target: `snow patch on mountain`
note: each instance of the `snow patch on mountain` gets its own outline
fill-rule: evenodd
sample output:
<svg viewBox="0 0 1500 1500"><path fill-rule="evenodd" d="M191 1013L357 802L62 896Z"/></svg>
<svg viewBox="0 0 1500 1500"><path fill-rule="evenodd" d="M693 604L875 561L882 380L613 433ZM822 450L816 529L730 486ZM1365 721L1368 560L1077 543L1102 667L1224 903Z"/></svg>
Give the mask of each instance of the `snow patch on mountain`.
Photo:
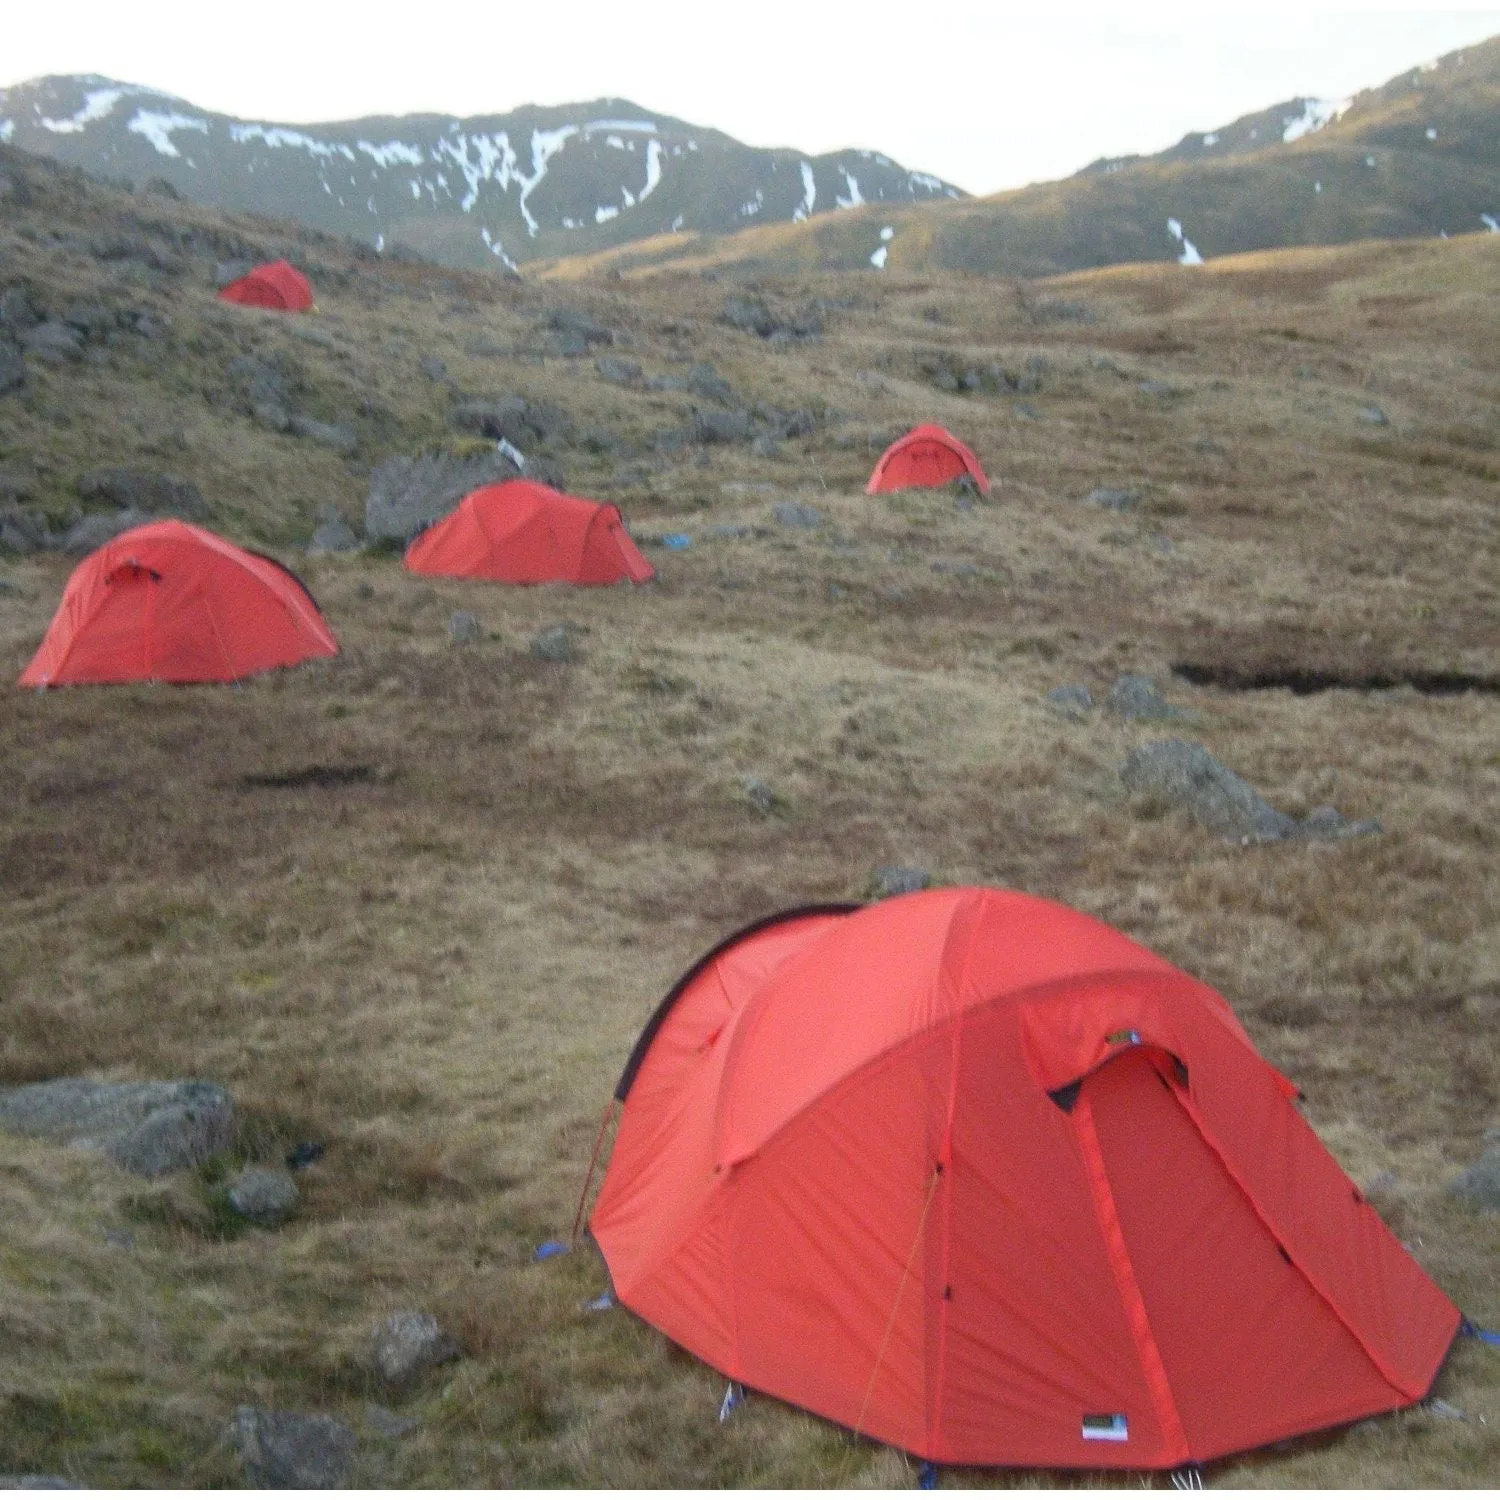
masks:
<svg viewBox="0 0 1500 1500"><path fill-rule="evenodd" d="M58 134L67 134L80 132L90 123L107 117L121 98L125 97L127 90L122 88L107 88L90 91L86 94L84 104L74 115L61 119L40 118L38 122L43 128Z"/></svg>
<svg viewBox="0 0 1500 1500"><path fill-rule="evenodd" d="M1167 223L1169 233L1182 247L1182 252L1178 257L1178 263L1186 266L1202 265L1204 260L1194 244L1186 238L1180 221L1169 216Z"/></svg>
<svg viewBox="0 0 1500 1500"><path fill-rule="evenodd" d="M656 122L644 120L626 120L608 119L591 121L581 128L586 135L603 131L649 134L657 134Z"/></svg>
<svg viewBox="0 0 1500 1500"><path fill-rule="evenodd" d="M880 235L881 242L889 242L893 237L895 232L893 226L888 225L881 228Z"/></svg>
<svg viewBox="0 0 1500 1500"><path fill-rule="evenodd" d="M1219 140L1219 136L1217 132L1208 132L1203 135L1202 140L1202 144L1206 147L1212 147L1218 144Z"/></svg>
<svg viewBox="0 0 1500 1500"><path fill-rule="evenodd" d="M356 142L357 150L369 156L380 168L387 168L397 163L414 166L421 166L425 157L420 149L404 142L391 141L378 145L362 139Z"/></svg>
<svg viewBox="0 0 1500 1500"><path fill-rule="evenodd" d="M857 178L851 174L844 167L839 168L848 189L848 197L836 193L835 198L836 205L841 208L850 208L861 205L865 201L860 191Z"/></svg>
<svg viewBox="0 0 1500 1500"><path fill-rule="evenodd" d="M357 159L353 150L346 145L319 141L296 129L252 123L231 125L229 133L232 140L241 145L258 140L271 149L292 148L305 150L315 157L325 160L340 156L352 162Z"/></svg>
<svg viewBox="0 0 1500 1500"><path fill-rule="evenodd" d="M172 139L174 132L189 130L209 134L208 121L171 111L161 112L142 108L138 110L127 126L128 130L144 137L163 156L181 158L181 153ZM188 165L194 165L189 158Z"/></svg>
<svg viewBox="0 0 1500 1500"><path fill-rule="evenodd" d="M1489 214L1481 214L1479 218L1491 234L1500 234L1500 221L1496 217Z"/></svg>
<svg viewBox="0 0 1500 1500"><path fill-rule="evenodd" d="M747 201L740 206L739 213L742 217L749 217L759 214L764 205L764 193L762 189L757 189L753 199Z"/></svg>
<svg viewBox="0 0 1500 1500"><path fill-rule="evenodd" d="M440 140L434 154L439 159L445 156L452 160L466 181L469 190L459 204L463 212L470 213L477 202L481 183L495 181L503 192L513 180L520 180L516 155L509 142L507 133L502 131L487 135L467 136L461 133ZM416 153L418 164L421 160L420 153Z"/></svg>
<svg viewBox="0 0 1500 1500"><path fill-rule="evenodd" d="M529 235L535 238L540 226L530 212L528 205L529 196L545 177L548 162L580 129L574 125L568 125L552 130L534 129L531 136L532 172L530 177L518 176L521 186L518 202L519 209L526 223ZM602 129L607 122L597 122ZM603 222L602 218L596 218L596 222ZM613 217L616 209L607 217Z"/></svg>
<svg viewBox="0 0 1500 1500"><path fill-rule="evenodd" d="M800 164L800 168L804 191L803 199L793 214L793 222L800 222L808 218L812 213L816 200L816 182L811 164L803 159Z"/></svg>
<svg viewBox="0 0 1500 1500"><path fill-rule="evenodd" d="M662 176L663 143L658 139L651 139L647 145L646 174L646 183L639 196L639 201L645 201L660 183Z"/></svg>
<svg viewBox="0 0 1500 1500"><path fill-rule="evenodd" d="M596 206L595 215L595 224L602 224L617 217L620 212L619 207L612 205Z"/></svg>
<svg viewBox="0 0 1500 1500"><path fill-rule="evenodd" d="M873 252L869 258L871 265L878 269L884 269L888 254L888 246L882 244Z"/></svg>
<svg viewBox="0 0 1500 1500"><path fill-rule="evenodd" d="M0 142L7 143L12 139L15 129L15 124L14 120L8 118L0 121Z"/></svg>
<svg viewBox="0 0 1500 1500"><path fill-rule="evenodd" d="M1301 115L1285 117L1283 121L1283 141L1289 143L1297 140L1308 134L1321 129L1344 113L1351 105L1353 99L1335 100L1302 99L1303 111Z"/></svg>

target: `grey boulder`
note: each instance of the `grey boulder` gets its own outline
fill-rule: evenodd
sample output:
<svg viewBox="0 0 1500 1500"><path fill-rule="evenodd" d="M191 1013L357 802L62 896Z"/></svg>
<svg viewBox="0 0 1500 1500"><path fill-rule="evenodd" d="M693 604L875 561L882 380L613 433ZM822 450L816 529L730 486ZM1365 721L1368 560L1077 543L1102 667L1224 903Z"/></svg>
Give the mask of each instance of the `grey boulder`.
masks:
<svg viewBox="0 0 1500 1500"><path fill-rule="evenodd" d="M197 484L167 475L120 468L102 468L85 472L77 481L76 492L87 503L111 504L122 510L132 510L195 520L207 519L209 511Z"/></svg>
<svg viewBox="0 0 1500 1500"><path fill-rule="evenodd" d="M456 1341L441 1328L432 1314L401 1310L376 1326L373 1335L373 1363L381 1378L395 1386L407 1386L428 1369L458 1357L460 1350Z"/></svg>
<svg viewBox="0 0 1500 1500"><path fill-rule="evenodd" d="M280 1489L324 1489L338 1487L346 1479L358 1445L355 1433L341 1423L327 1416L267 1411L243 1405L235 1413L231 1434L251 1483L257 1487Z"/></svg>
<svg viewBox="0 0 1500 1500"><path fill-rule="evenodd" d="M1116 679L1108 696L1108 708L1126 720L1159 720L1178 719L1188 717L1184 711L1172 705L1162 698L1151 678L1136 674L1125 674Z"/></svg>
<svg viewBox="0 0 1500 1500"><path fill-rule="evenodd" d="M334 515L322 521L313 533L308 549L310 554L339 554L354 551L359 547L359 538L342 516Z"/></svg>
<svg viewBox="0 0 1500 1500"><path fill-rule="evenodd" d="M291 414L288 419L288 428L295 435L331 448L345 457L352 456L358 447L357 435L350 427L340 423L324 423L302 414Z"/></svg>
<svg viewBox="0 0 1500 1500"><path fill-rule="evenodd" d="M1244 842L1270 842L1288 837L1297 830L1295 820L1271 806L1247 782L1212 756L1203 746L1174 738L1147 743L1130 751L1119 772L1129 791L1159 797L1170 805L1187 810L1202 826L1222 837Z"/></svg>
<svg viewBox="0 0 1500 1500"><path fill-rule="evenodd" d="M871 884L873 893L877 899L913 893L927 889L931 882L930 871L920 867L896 866L876 867Z"/></svg>
<svg viewBox="0 0 1500 1500"><path fill-rule="evenodd" d="M137 1083L109 1083L77 1078L61 1079L0 1089L0 1129L79 1148L99 1150L130 1172L153 1178L196 1165L227 1149L233 1139L234 1109L230 1095L221 1086L199 1080Z"/></svg>
<svg viewBox="0 0 1500 1500"><path fill-rule="evenodd" d="M50 319L26 330L20 337L24 347L39 358L50 363L75 362L82 358L83 344L79 333L67 323L59 319Z"/></svg>
<svg viewBox="0 0 1500 1500"><path fill-rule="evenodd" d="M365 531L369 538L406 542L428 525L450 513L469 490L516 477L520 472L514 463L497 452L462 458L428 454L414 458L396 457L385 461L372 470L365 511Z"/></svg>
<svg viewBox="0 0 1500 1500"><path fill-rule="evenodd" d="M101 513L85 516L73 524L62 539L62 551L73 556L84 556L122 533L154 519L148 514L131 508L114 513Z"/></svg>
<svg viewBox="0 0 1500 1500"><path fill-rule="evenodd" d="M774 519L782 526L804 529L813 529L823 526L823 515L814 507L792 502L778 502L773 508Z"/></svg>
<svg viewBox="0 0 1500 1500"><path fill-rule="evenodd" d="M284 1223L295 1214L299 1199L298 1189L289 1172L281 1169L245 1168L235 1175L227 1185L226 1200L236 1214L259 1227L272 1228Z"/></svg>
<svg viewBox="0 0 1500 1500"><path fill-rule="evenodd" d="M482 624L473 613L468 611L454 611L450 617L449 628L449 639L457 645L474 643L482 638Z"/></svg>
<svg viewBox="0 0 1500 1500"><path fill-rule="evenodd" d="M1071 720L1082 720L1095 704L1088 687L1077 683L1061 685L1049 691L1046 696L1046 701L1050 708Z"/></svg>
<svg viewBox="0 0 1500 1500"><path fill-rule="evenodd" d="M576 660L579 653L569 624L563 623L546 628L533 637L529 646L530 654L538 659L553 662L564 663Z"/></svg>

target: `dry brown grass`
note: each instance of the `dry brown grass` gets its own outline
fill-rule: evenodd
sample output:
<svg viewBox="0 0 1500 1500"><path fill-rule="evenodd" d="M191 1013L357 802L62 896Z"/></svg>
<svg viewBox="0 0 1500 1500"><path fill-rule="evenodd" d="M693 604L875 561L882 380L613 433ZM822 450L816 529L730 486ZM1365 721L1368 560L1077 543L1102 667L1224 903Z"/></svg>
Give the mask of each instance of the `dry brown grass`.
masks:
<svg viewBox="0 0 1500 1500"><path fill-rule="evenodd" d="M1199 273L1136 269L1028 288L977 279L829 279L771 285L773 297L842 299L823 341L779 352L713 322L726 289L688 276L579 288L575 300L632 338L650 372L706 357L749 399L833 407L836 419L769 461L722 449L640 460L644 479L581 451L565 458L577 488L620 495L638 529L691 531L687 553L654 552L662 580L642 591L515 590L406 577L390 558L298 562L345 645L338 660L228 688L143 687L10 696L0 714L0 1078L212 1076L245 1107L244 1153L268 1157L303 1138L329 1142L291 1227L221 1241L203 1229L192 1184L163 1199L94 1160L0 1137L0 1469L55 1469L99 1485L229 1483L236 1472L221 1430L236 1403L331 1411L358 1426L372 1388L358 1357L369 1324L401 1305L437 1310L467 1351L404 1402L422 1426L397 1445L368 1439L359 1476L368 1484L905 1485L903 1460L765 1399L718 1426L719 1379L627 1314L582 1311L605 1277L592 1250L536 1265L531 1248L568 1230L599 1114L638 1028L677 973L725 930L779 905L860 895L875 863L922 862L941 880L1018 885L1097 913L1223 990L1268 1056L1307 1088L1309 1117L1357 1180L1394 1175L1380 1205L1449 1293L1481 1321L1500 1321L1497 1225L1452 1205L1442 1188L1500 1116L1497 698L1167 688L1200 722L1189 731L1292 812L1327 801L1386 823L1384 837L1328 847L1234 848L1126 798L1113 769L1148 729L1052 716L1048 688L1193 659L1496 672L1495 327L1500 241L1263 256ZM524 343L545 295L411 268L381 268L381 283L322 295L332 350L192 291L175 310L183 391L121 369L45 374L30 406L0 410L4 442L64 481L89 463L144 460L180 428L170 464L199 481L231 534L288 542L324 499L356 512L369 458L440 430L444 398L414 373L418 352L438 353L466 389L523 391L627 436L681 420L682 398L604 386L587 363L466 354L476 334ZM1417 1413L1217 1467L1212 1481L1245 1486L1487 1484L1500 1472L1500 1378L1493 1353L1460 1347L1438 1385L1467 1423ZM294 352L322 400L373 399L352 465L266 435L200 397L227 352L248 346ZM922 417L946 422L980 450L998 487L967 513L941 492L867 500L859 488L887 433ZM1041 393L1018 400L939 394L919 380L917 348L1047 368ZM3 568L19 592L0 594L0 668L18 673L45 626L67 569L33 560ZM534 630L565 617L581 626L582 660L548 665L525 652ZM1143 509L1117 517L1081 500L1095 484L1140 487ZM769 512L784 497L824 511L821 531L779 529ZM1088 303L1091 325L1033 321L1038 297ZM445 625L460 607L484 622L482 642L453 649ZM944 1482L1034 1485L1064 1476L980 1472ZM752 775L780 798L766 817L743 794ZM1394 425L1364 428L1356 413L1375 401ZM759 528L739 539L707 536L727 521Z"/></svg>

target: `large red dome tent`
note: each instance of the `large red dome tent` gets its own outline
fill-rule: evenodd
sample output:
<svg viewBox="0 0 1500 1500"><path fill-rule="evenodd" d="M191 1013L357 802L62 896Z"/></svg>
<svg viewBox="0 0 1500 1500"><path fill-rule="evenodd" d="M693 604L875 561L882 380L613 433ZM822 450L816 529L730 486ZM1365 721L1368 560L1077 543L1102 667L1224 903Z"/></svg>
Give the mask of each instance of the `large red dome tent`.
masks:
<svg viewBox="0 0 1500 1500"><path fill-rule="evenodd" d="M889 446L877 462L866 487L868 494L918 487L941 487L965 474L969 474L984 495L990 492L990 484L976 455L961 441L943 428L934 424L925 424L914 428Z"/></svg>
<svg viewBox="0 0 1500 1500"><path fill-rule="evenodd" d="M24 687L155 680L180 683L231 681L310 658L337 655L338 645L307 589L291 572L270 558L238 548L212 533L174 519L134 527L88 555L71 574L59 606L38 651L18 681Z"/></svg>
<svg viewBox="0 0 1500 1500"><path fill-rule="evenodd" d="M285 259L255 267L244 276L228 284L217 293L220 300L274 310L305 311L313 308L314 300L309 280Z"/></svg>
<svg viewBox="0 0 1500 1500"><path fill-rule="evenodd" d="M1260 1057L1221 996L1105 925L1069 909L1019 893L969 888L918 893L867 907L793 911L740 932L705 957L669 994L639 1040L616 1094L624 1106L611 1161L591 1222L622 1303L729 1377L934 1462L1049 1467L1173 1469L1405 1406L1426 1396L1460 1325L1459 1313L1397 1241L1299 1115L1293 1086Z"/></svg>
<svg viewBox="0 0 1500 1500"><path fill-rule="evenodd" d="M626 579L642 584L655 573L627 533L617 507L570 496L535 481L520 479L482 487L465 496L455 511L419 535L405 553L405 568L417 573L486 579L510 583L564 582L579 585L607 585Z"/></svg>

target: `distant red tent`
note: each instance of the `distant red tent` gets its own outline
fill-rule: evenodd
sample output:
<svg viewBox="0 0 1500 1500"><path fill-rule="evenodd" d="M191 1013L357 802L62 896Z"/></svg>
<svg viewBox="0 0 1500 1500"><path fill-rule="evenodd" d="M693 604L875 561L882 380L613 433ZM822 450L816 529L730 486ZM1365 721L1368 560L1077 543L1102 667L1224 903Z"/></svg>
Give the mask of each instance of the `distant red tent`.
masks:
<svg viewBox="0 0 1500 1500"><path fill-rule="evenodd" d="M868 494L917 487L940 487L966 473L972 477L982 493L989 494L990 484L976 456L964 443L940 426L925 423L913 429L888 447L875 466L866 488Z"/></svg>
<svg viewBox="0 0 1500 1500"><path fill-rule="evenodd" d="M244 276L224 287L217 293L220 300L275 310L305 311L313 307L314 299L310 283L301 272L284 260L257 266Z"/></svg>
<svg viewBox="0 0 1500 1500"><path fill-rule="evenodd" d="M655 573L627 533L617 507L570 496L533 481L519 479L481 487L465 497L454 512L415 538L405 554L405 568L416 573L485 579L511 583L565 582L577 585L607 585L626 579L642 584Z"/></svg>
<svg viewBox="0 0 1500 1500"><path fill-rule="evenodd" d="M288 570L270 558L244 550L207 531L174 519L134 527L90 554L71 574L57 611L39 649L18 682L26 687L153 680L173 682L224 682L338 652L338 645L306 587Z"/></svg>
<svg viewBox="0 0 1500 1500"><path fill-rule="evenodd" d="M996 889L956 888L900 897L864 908L822 907L784 913L734 935L700 961L669 994L642 1033L615 1093L623 1105L613 1155L590 1223L621 1302L725 1375L932 1461L1038 1467L1176 1468L1406 1406L1427 1397L1461 1317L1343 1172L1295 1107L1293 1086L1260 1057L1224 999L1102 922L1039 898Z"/></svg>

